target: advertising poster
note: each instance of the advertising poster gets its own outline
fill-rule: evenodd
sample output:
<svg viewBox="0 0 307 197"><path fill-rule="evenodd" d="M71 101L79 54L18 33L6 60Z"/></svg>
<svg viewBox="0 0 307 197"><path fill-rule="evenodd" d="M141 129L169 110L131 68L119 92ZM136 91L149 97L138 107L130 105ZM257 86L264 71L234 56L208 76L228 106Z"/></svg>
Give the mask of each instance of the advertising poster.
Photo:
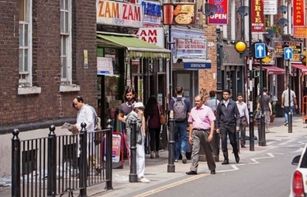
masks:
<svg viewBox="0 0 307 197"><path fill-rule="evenodd" d="M223 25L228 23L228 19L227 15L228 11L228 0L209 0L208 3L212 4L217 6L217 12L213 15L208 17L208 24L218 24Z"/></svg>
<svg viewBox="0 0 307 197"><path fill-rule="evenodd" d="M196 11L196 4L192 3L165 3L167 4L163 4L163 24L166 25L188 25L193 24L195 23Z"/></svg>

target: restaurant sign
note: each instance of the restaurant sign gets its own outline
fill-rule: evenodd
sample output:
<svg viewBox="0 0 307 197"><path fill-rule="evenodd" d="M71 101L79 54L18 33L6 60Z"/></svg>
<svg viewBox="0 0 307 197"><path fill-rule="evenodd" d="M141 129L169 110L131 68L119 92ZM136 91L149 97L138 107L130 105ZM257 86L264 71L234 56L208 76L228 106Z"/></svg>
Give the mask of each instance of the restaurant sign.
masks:
<svg viewBox="0 0 307 197"><path fill-rule="evenodd" d="M228 20L227 14L228 8L228 0L209 0L209 3L217 6L217 10L216 13L211 16L209 16L208 21L209 24L219 24L224 25L222 24L227 24Z"/></svg>
<svg viewBox="0 0 307 197"><path fill-rule="evenodd" d="M162 7L160 2L144 1L142 2L143 16L143 24L146 25L161 25L162 13Z"/></svg>
<svg viewBox="0 0 307 197"><path fill-rule="evenodd" d="M252 26L252 32L265 32L264 21L264 13L263 0L253 0L252 3L252 10L251 14Z"/></svg>
<svg viewBox="0 0 307 197"><path fill-rule="evenodd" d="M305 19L305 0L293 0L293 26L304 26L305 24L304 17Z"/></svg>
<svg viewBox="0 0 307 197"><path fill-rule="evenodd" d="M113 25L120 26L133 27L137 28L142 27L143 23L143 12L140 4L136 4L121 2L102 0L97 0L96 6L97 20L97 24Z"/></svg>
<svg viewBox="0 0 307 197"><path fill-rule="evenodd" d="M162 27L157 28L151 27L147 28L139 28L138 33L137 31L137 36L141 39L149 43L154 44L162 48L164 48L164 31Z"/></svg>

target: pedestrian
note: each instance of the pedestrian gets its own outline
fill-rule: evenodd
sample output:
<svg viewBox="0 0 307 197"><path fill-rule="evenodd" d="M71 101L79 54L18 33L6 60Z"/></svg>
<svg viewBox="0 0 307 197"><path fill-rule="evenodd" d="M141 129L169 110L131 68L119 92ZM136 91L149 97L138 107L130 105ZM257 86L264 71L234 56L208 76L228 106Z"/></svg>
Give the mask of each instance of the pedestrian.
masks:
<svg viewBox="0 0 307 197"><path fill-rule="evenodd" d="M133 105L136 101L136 93L134 89L134 88L127 86L124 92L123 98L124 102L120 105L118 111L117 120L119 121L120 131L121 131L122 139L121 143L123 154L124 159L128 159L129 149L127 146L126 141L127 136L126 135L126 118L129 113L133 110Z"/></svg>
<svg viewBox="0 0 307 197"><path fill-rule="evenodd" d="M260 114L264 115L265 123L265 132L269 132L270 118L271 114L272 116L272 111L271 98L268 93L267 87L266 89L264 86L262 96L259 96L258 101L257 107L257 111L261 112ZM261 125L261 122L260 123Z"/></svg>
<svg viewBox="0 0 307 197"><path fill-rule="evenodd" d="M289 112L292 112L293 115L294 110L294 106L296 110L298 107L296 99L296 95L294 91L292 90L290 90L290 107L289 106L289 89L290 89L289 84L287 88L287 89L283 91L282 96L282 104L281 106L284 110L284 116L285 120L284 121L284 125L287 126L288 122L288 116Z"/></svg>
<svg viewBox="0 0 307 197"><path fill-rule="evenodd" d="M176 97L172 97L170 101L170 111L173 111L175 122L175 141L176 145L175 152L175 161L177 162L179 159L180 153L182 157L182 162L185 163L187 162L186 152L187 148L187 120L188 114L190 111L190 103L188 99L183 96L183 88L181 87L177 87L176 90Z"/></svg>
<svg viewBox="0 0 307 197"><path fill-rule="evenodd" d="M241 148L245 148L246 129L249 123L249 113L247 105L244 101L243 96L243 95L239 93L237 96L237 100L236 102L238 110L239 110L240 116L239 128L241 136Z"/></svg>
<svg viewBox="0 0 307 197"><path fill-rule="evenodd" d="M136 137L137 135L136 144L136 155L137 173L138 181L141 182L146 183L151 182L144 176L145 172L145 144L144 146L145 138L145 123L144 110L144 106L142 102L135 102L133 105L133 109L126 117L127 144L130 149L130 138L132 130L131 129L132 122L136 122Z"/></svg>
<svg viewBox="0 0 307 197"><path fill-rule="evenodd" d="M197 171L199 158L200 146L202 146L205 152L207 163L209 169L211 174L216 174L215 168L216 169L215 161L214 161L211 147L210 143L213 139L214 131L214 126L215 116L212 110L208 107L203 104L202 95L195 96L195 105L192 109L188 119L189 127L189 143L192 144L192 163L189 172L186 172L186 174L191 175L196 175Z"/></svg>
<svg viewBox="0 0 307 197"><path fill-rule="evenodd" d="M210 144L211 144L212 149L213 153L213 155L215 162L219 162L220 142L220 134L216 132L216 128L214 130L213 139ZM216 115L216 111L218 103L219 105L219 101L216 97L216 92L213 90L209 92L209 97L205 103L205 105L211 108L214 113L215 117ZM216 122L215 125L216 126Z"/></svg>
<svg viewBox="0 0 307 197"><path fill-rule="evenodd" d="M233 151L235 158L236 163L239 163L240 160L238 148L237 144L236 133L239 130L238 123L240 117L238 109L236 103L231 99L230 98L230 90L224 89L222 95L223 93L223 98L221 102L218 104L217 109L217 116L216 114L217 122L217 132L221 133L222 143L222 148L224 159L224 160L221 165L229 164L229 161L227 145L227 135L229 136L230 144L232 145Z"/></svg>
<svg viewBox="0 0 307 197"><path fill-rule="evenodd" d="M148 126L150 137L150 148L151 152L150 154L150 158L159 158L160 137L160 131L161 127L160 120L160 112L161 110L156 98L153 96L151 96L148 100L145 109L145 118Z"/></svg>

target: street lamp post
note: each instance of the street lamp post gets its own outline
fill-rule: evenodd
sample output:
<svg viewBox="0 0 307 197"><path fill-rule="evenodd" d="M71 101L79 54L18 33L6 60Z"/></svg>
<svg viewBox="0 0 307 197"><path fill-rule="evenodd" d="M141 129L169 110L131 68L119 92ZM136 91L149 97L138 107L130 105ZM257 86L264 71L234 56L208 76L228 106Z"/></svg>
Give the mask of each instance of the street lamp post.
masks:
<svg viewBox="0 0 307 197"><path fill-rule="evenodd" d="M252 49L251 51L252 45L252 30L251 17L252 9L251 4L252 6L252 0L249 0L249 60L249 94L250 98L249 105L249 118L250 122L249 126L250 144L250 151L254 151L254 126L253 107L253 90L252 92L253 87L252 80L253 82L252 65L253 60L252 57Z"/></svg>
<svg viewBox="0 0 307 197"><path fill-rule="evenodd" d="M292 116L293 114L291 106L291 67L290 60L291 59L287 60L288 66L288 102L289 106L288 115L288 133L292 133ZM293 103L294 105L294 100Z"/></svg>

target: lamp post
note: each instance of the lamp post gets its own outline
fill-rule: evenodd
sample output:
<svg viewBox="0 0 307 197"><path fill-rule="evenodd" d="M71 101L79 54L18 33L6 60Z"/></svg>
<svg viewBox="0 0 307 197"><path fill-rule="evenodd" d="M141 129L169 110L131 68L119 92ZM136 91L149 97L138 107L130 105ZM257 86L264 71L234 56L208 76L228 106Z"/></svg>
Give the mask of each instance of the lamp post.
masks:
<svg viewBox="0 0 307 197"><path fill-rule="evenodd" d="M249 126L250 144L250 151L254 151L254 126L253 107L253 75L252 64L253 60L252 55L252 49L251 51L252 45L252 22L251 18L252 8L252 0L249 0L249 60L248 58L249 64L248 62L249 68L249 86L248 84L249 90L249 94L250 98L248 108L249 106L249 119L250 121Z"/></svg>

